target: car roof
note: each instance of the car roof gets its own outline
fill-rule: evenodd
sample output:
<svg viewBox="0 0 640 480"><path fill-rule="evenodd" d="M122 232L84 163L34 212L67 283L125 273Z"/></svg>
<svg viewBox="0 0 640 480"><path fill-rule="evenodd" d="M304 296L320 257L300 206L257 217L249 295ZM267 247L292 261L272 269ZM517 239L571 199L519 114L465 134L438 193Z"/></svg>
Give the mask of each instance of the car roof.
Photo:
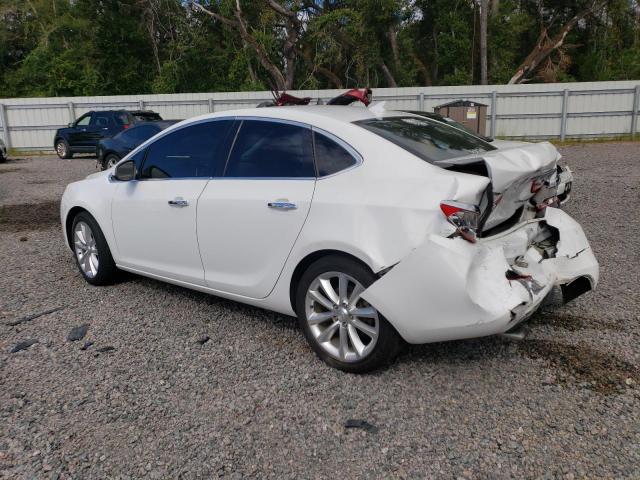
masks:
<svg viewBox="0 0 640 480"><path fill-rule="evenodd" d="M378 112L369 108L354 106L322 105L313 105L311 106L288 106L264 108L249 108L216 112L195 117L189 119L184 123L189 123L196 121L225 117L261 117L304 122L311 122L314 120L330 120L337 123L351 123L363 120L373 119L383 117L391 117L413 115L404 111L383 110Z"/></svg>
<svg viewBox="0 0 640 480"><path fill-rule="evenodd" d="M132 130L147 125L151 125L160 127L162 129L168 128L170 126L180 122L180 120L162 120L158 121L148 121L138 122L127 130Z"/></svg>

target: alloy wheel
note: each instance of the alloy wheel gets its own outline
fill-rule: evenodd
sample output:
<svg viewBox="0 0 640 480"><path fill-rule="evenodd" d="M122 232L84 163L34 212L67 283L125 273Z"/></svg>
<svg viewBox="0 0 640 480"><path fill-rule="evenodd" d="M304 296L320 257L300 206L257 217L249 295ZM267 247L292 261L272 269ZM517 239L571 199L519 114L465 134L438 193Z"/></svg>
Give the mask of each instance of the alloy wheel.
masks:
<svg viewBox="0 0 640 480"><path fill-rule="evenodd" d="M107 159L107 169L114 167L118 162L119 160L116 156L112 155L110 155Z"/></svg>
<svg viewBox="0 0 640 480"><path fill-rule="evenodd" d="M380 328L380 324L377 311L360 296L365 289L362 284L352 277L342 272L326 272L315 278L308 288L305 300L305 317L311 333L320 347L333 357L344 362L354 362L362 360L372 352L378 339Z"/></svg>
<svg viewBox="0 0 640 480"><path fill-rule="evenodd" d="M58 142L58 144L56 146L56 150L57 154L61 157L65 157L67 152L66 151L66 146L64 142Z"/></svg>
<svg viewBox="0 0 640 480"><path fill-rule="evenodd" d="M97 275L99 266L98 251L95 238L90 226L86 222L80 221L75 225L74 232L74 244L76 257L79 265L82 271L87 277L92 278Z"/></svg>

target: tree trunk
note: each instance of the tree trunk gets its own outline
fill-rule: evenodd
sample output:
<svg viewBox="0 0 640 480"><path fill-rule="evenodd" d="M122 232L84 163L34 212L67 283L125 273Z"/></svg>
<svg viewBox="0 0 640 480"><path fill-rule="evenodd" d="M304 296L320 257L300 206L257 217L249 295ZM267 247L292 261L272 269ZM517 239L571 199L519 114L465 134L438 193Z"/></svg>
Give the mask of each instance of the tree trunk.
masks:
<svg viewBox="0 0 640 480"><path fill-rule="evenodd" d="M204 7L197 2L193 1L191 3L196 9L212 17L228 27L236 29L239 33L241 38L255 53L260 63L267 71L272 81L272 88L279 91L285 91L287 83L285 77L278 67L273 63L264 47L249 32L245 24L244 18L241 11L239 0L237 0L234 14L236 18L235 20L226 17Z"/></svg>
<svg viewBox="0 0 640 480"><path fill-rule="evenodd" d="M480 85L488 85L487 54L487 31L489 0L481 0L480 7L480 44L479 48L480 54Z"/></svg>
<svg viewBox="0 0 640 480"><path fill-rule="evenodd" d="M562 47L564 44L566 37L579 21L593 11L595 4L588 9L581 12L575 16L565 25L560 30L553 38L550 38L546 27L543 27L533 50L522 63L507 84L520 84L527 80L536 70L541 64L545 60L555 51Z"/></svg>
<svg viewBox="0 0 640 480"><path fill-rule="evenodd" d="M392 74L387 66L383 60L380 64L380 68L381 68L387 82L388 86L389 87L393 88L397 88L397 84Z"/></svg>
<svg viewBox="0 0 640 480"><path fill-rule="evenodd" d="M394 65L397 72L398 66L399 68L400 62L399 49L397 41L397 35L394 29L393 25L389 25L387 34L390 44L393 56L394 61Z"/></svg>

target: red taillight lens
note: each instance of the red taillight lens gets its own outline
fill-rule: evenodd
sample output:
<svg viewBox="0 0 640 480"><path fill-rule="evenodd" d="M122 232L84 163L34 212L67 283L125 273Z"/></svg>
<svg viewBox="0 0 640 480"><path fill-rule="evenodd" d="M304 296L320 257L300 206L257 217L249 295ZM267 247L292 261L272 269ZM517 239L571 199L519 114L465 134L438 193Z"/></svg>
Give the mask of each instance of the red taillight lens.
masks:
<svg viewBox="0 0 640 480"><path fill-rule="evenodd" d="M440 202L440 208L449 222L456 227L457 232L466 240L472 243L476 242L478 228L480 217L480 211L478 206L472 205L450 200Z"/></svg>
<svg viewBox="0 0 640 480"><path fill-rule="evenodd" d="M123 124L123 128L126 129L127 129L132 125L130 124Z"/></svg>

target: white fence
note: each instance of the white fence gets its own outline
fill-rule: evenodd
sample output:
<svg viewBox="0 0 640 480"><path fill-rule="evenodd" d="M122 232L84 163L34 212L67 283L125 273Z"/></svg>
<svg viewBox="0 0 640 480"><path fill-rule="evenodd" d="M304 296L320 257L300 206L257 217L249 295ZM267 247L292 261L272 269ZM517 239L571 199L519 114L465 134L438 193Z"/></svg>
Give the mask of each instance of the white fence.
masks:
<svg viewBox="0 0 640 480"><path fill-rule="evenodd" d="M458 99L465 99L488 104L486 133L497 137L530 139L608 137L635 135L638 131L638 115L640 96L640 80L632 81L515 85L385 88L373 89L374 101L386 101L386 109L423 110L432 111L435 106ZM39 151L52 150L55 130L74 120L89 110L122 109L150 109L158 112L166 119L182 119L210 112L253 107L261 101L272 99L270 92L234 92L228 93L168 94L154 95L0 99L0 132L8 147L22 151L34 150ZM289 92L295 95L328 100L344 90L305 90Z"/></svg>

